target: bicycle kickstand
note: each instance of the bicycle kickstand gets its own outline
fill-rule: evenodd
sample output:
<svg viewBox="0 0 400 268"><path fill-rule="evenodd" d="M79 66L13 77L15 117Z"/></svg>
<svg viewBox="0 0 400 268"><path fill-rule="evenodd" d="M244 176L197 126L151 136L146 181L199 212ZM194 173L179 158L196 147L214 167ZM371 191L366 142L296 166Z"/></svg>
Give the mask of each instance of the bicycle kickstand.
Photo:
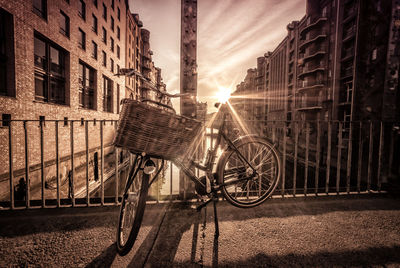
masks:
<svg viewBox="0 0 400 268"><path fill-rule="evenodd" d="M212 199L213 201L214 213L215 229L215 236L218 237L219 235L219 223L217 215L217 209L216 204L218 201L218 196L215 194Z"/></svg>
<svg viewBox="0 0 400 268"><path fill-rule="evenodd" d="M212 194L212 196L210 199L203 203L199 205L196 209L199 211L204 207L205 207L211 202L213 202L214 215L215 227L215 236L218 237L219 235L219 224L218 220L217 211L216 203L218 202L218 198L216 194Z"/></svg>

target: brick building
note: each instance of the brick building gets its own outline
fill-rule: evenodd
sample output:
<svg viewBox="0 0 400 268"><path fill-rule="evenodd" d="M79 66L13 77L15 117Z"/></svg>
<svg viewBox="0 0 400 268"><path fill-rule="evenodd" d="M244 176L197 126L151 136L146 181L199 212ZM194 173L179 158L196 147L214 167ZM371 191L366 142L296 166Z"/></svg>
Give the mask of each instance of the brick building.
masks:
<svg viewBox="0 0 400 268"><path fill-rule="evenodd" d="M236 109L258 133L264 132L268 139L272 139L291 161L306 165L318 166L325 165L346 174L348 186L350 188L350 176L354 180L355 174L360 174L364 184L371 173L385 178L390 177L399 158L396 148L399 144L398 127L400 120L400 85L399 81L400 65L400 0L306 0L306 15L298 21L290 22L287 27L287 35L274 50L257 59L257 69L249 69L244 81L238 85L234 95L245 95L242 101L235 100ZM260 87L265 91L266 100L265 104L252 102L250 97L259 95ZM260 123L256 119L258 109L265 109L265 124L260 129ZM369 149L371 155L378 155L382 162L373 161L368 165L361 165L358 171L356 163L367 163L373 159L366 154ZM256 84L248 84L251 73L258 73L263 75ZM252 104L256 107L244 107Z"/></svg>
<svg viewBox="0 0 400 268"><path fill-rule="evenodd" d="M118 119L120 108L120 100L125 97L127 92L137 97L139 93L138 81L115 75L120 69L130 66L141 70L141 23L138 19L138 15L131 15L127 0L59 0L55 1L43 0L20 0L12 1L0 0L0 112L2 116L0 131L0 161L4 164L0 165L0 189L6 189L10 176L9 171L13 169L15 184L18 176L25 176L25 166L29 166L31 187L35 187L41 175L42 162L45 170L43 175L46 181L55 176L55 164L57 151L60 162L60 172L71 170L70 158L72 149L76 157L74 165L75 170L85 162L84 152L88 149L90 153L89 160L92 164L99 156L99 147L102 139L106 155L114 150L111 145L116 125L113 121ZM11 141L13 160L10 167L9 154L9 145ZM29 139L25 142L25 132ZM0 198L5 197L2 191Z"/></svg>
<svg viewBox="0 0 400 268"><path fill-rule="evenodd" d="M399 42L398 25L399 1L315 0L307 0L306 15L299 21L293 21L287 27L288 33L275 50L256 60L258 66L262 61L269 65L266 71L264 65L256 68L254 72L262 73L265 87L249 86L246 91L255 94L263 87L267 100L265 118L269 120L285 120L290 122L294 120L336 120L347 122L358 120L399 120L399 105L398 58ZM346 123L343 130L343 137L348 138L350 124ZM239 93L249 76L249 72L244 81L236 88ZM251 110L256 108L246 108Z"/></svg>

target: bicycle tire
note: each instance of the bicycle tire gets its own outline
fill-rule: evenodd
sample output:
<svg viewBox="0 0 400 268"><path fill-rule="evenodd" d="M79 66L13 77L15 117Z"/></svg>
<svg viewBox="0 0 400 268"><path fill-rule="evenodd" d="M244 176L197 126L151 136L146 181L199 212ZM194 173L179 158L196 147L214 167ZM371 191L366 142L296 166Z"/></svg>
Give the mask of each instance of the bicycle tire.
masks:
<svg viewBox="0 0 400 268"><path fill-rule="evenodd" d="M235 146L241 154L252 166L256 167L258 175L251 179L246 179L252 171L250 167L239 155L235 149L229 148L223 152L218 163L217 168L218 180L220 184L227 184L222 187L222 193L228 202L235 206L242 208L247 208L254 207L260 204L270 197L276 188L279 182L281 170L281 165L278 153L272 144L263 138L256 136L248 136L239 139L234 142ZM237 181L240 177L244 180ZM256 186L253 190L251 186ZM265 184L266 189L263 188Z"/></svg>
<svg viewBox="0 0 400 268"><path fill-rule="evenodd" d="M116 245L117 243L117 252L122 256L127 255L132 248L139 232L142 221L145 208L148 191L149 175L146 175L141 168L142 161L139 161L139 163L132 166L127 181L121 203L118 223ZM128 232L127 239L124 238L123 232L125 228L131 228ZM130 216L127 210L127 205L132 205L133 210L131 210L132 214ZM128 226L124 226L124 220L128 220Z"/></svg>

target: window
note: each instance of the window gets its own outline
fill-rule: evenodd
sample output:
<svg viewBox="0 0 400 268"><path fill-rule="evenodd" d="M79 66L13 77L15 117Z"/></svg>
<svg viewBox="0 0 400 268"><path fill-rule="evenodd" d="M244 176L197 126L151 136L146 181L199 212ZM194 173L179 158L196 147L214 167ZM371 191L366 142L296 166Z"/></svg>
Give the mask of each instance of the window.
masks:
<svg viewBox="0 0 400 268"><path fill-rule="evenodd" d="M35 99L40 101L57 103L61 104L65 104L66 87L65 66L66 66L67 52L46 39L35 35L34 42L34 54L35 76Z"/></svg>
<svg viewBox="0 0 400 268"><path fill-rule="evenodd" d="M120 19L120 10L121 9L117 8L117 17L119 21Z"/></svg>
<svg viewBox="0 0 400 268"><path fill-rule="evenodd" d="M120 48L117 44L117 56L119 60L120 58Z"/></svg>
<svg viewBox="0 0 400 268"><path fill-rule="evenodd" d="M68 37L70 36L70 22L69 18L64 12L60 10L60 32L64 35Z"/></svg>
<svg viewBox="0 0 400 268"><path fill-rule="evenodd" d="M106 45L107 43L107 32L105 28L103 26L102 29L102 40Z"/></svg>
<svg viewBox="0 0 400 268"><path fill-rule="evenodd" d="M79 0L78 5L78 14L81 18L85 20L86 16L86 6L84 1L83 0Z"/></svg>
<svg viewBox="0 0 400 268"><path fill-rule="evenodd" d="M116 67L117 69L117 74L120 73L120 67L117 63Z"/></svg>
<svg viewBox="0 0 400 268"><path fill-rule="evenodd" d="M2 125L3 127L7 127L10 126L11 118L11 114L2 114Z"/></svg>
<svg viewBox="0 0 400 268"><path fill-rule="evenodd" d="M78 42L79 47L83 49L84 51L86 48L86 36L85 32L81 29L79 27L79 34L80 32L79 40L79 44Z"/></svg>
<svg viewBox="0 0 400 268"><path fill-rule="evenodd" d="M114 60L110 58L110 70L113 74L114 70Z"/></svg>
<svg viewBox="0 0 400 268"><path fill-rule="evenodd" d="M117 37L119 41L120 39L120 28L121 27L117 26Z"/></svg>
<svg viewBox="0 0 400 268"><path fill-rule="evenodd" d="M97 60L98 56L97 52L98 48L97 43L96 44L93 40L92 43L92 57Z"/></svg>
<svg viewBox="0 0 400 268"><path fill-rule="evenodd" d="M103 76L103 107L104 111L113 113L113 106L112 108L113 100L113 81L105 76Z"/></svg>
<svg viewBox="0 0 400 268"><path fill-rule="evenodd" d="M0 8L0 95L11 96L15 96L15 91L14 60L14 44L13 35L14 37L13 28L13 17L11 14Z"/></svg>
<svg viewBox="0 0 400 268"><path fill-rule="evenodd" d="M95 83L96 71L92 68L83 62L81 60L79 63L79 106L84 108L91 109L95 109L95 90L96 92Z"/></svg>
<svg viewBox="0 0 400 268"><path fill-rule="evenodd" d="M102 51L102 55L103 65L105 68L107 65L107 56L105 51Z"/></svg>
<svg viewBox="0 0 400 268"><path fill-rule="evenodd" d="M93 33L94 31L97 35L98 31L98 22L97 17L93 14L92 13L93 25L92 23L92 27Z"/></svg>
<svg viewBox="0 0 400 268"><path fill-rule="evenodd" d="M33 0L33 12L37 15L45 19L47 19L47 1L45 0Z"/></svg>
<svg viewBox="0 0 400 268"><path fill-rule="evenodd" d="M112 16L110 16L111 20L111 29L114 33L114 20Z"/></svg>
<svg viewBox="0 0 400 268"><path fill-rule="evenodd" d="M93 3L96 8L98 7L98 0L93 0Z"/></svg>
<svg viewBox="0 0 400 268"><path fill-rule="evenodd" d="M115 5L114 0L111 0L111 8L114 10Z"/></svg>
<svg viewBox="0 0 400 268"><path fill-rule="evenodd" d="M112 52L114 52L114 40L111 36L110 38L110 47Z"/></svg>
<svg viewBox="0 0 400 268"><path fill-rule="evenodd" d="M106 22L107 20L107 8L105 4L103 2L103 17L105 20Z"/></svg>

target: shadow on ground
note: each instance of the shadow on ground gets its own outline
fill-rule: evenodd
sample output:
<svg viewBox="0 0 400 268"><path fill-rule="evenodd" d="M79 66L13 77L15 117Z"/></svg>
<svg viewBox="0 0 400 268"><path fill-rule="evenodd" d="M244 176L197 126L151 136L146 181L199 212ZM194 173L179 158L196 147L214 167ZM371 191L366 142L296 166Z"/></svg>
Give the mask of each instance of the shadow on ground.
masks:
<svg viewBox="0 0 400 268"><path fill-rule="evenodd" d="M320 197L316 197L285 199L270 199L258 207L247 209L242 209L234 207L225 201L218 203L219 221L240 221L253 218L262 218L266 217L271 218L279 217L278 218L302 215L317 215L337 211L392 210L400 210L400 202L387 202L390 198L369 196L361 197ZM115 227L118 217L119 207L96 207L88 208L83 208L42 209L18 211L0 211L0 236L7 237L13 237L52 231L70 231L79 230L97 227ZM156 215L160 214L165 209L163 205L151 205L146 208L146 212ZM169 209L170 213L175 209L180 216L180 209L189 207L185 204L174 203ZM153 221L144 221L142 225L153 225ZM188 215L188 221L192 217L196 217L197 213L193 211L191 216ZM208 217L208 221L213 220Z"/></svg>
<svg viewBox="0 0 400 268"><path fill-rule="evenodd" d="M213 267L294 267L367 267L380 266L385 267L389 264L400 265L400 246L395 246L393 247L386 247L370 248L366 250L337 252L325 252L309 255L300 255L296 254L282 255L272 255L258 254L251 258L236 262L229 262L217 263L213 260ZM183 263L168 263L169 266L180 267L192 267L196 265L191 262L185 262Z"/></svg>

